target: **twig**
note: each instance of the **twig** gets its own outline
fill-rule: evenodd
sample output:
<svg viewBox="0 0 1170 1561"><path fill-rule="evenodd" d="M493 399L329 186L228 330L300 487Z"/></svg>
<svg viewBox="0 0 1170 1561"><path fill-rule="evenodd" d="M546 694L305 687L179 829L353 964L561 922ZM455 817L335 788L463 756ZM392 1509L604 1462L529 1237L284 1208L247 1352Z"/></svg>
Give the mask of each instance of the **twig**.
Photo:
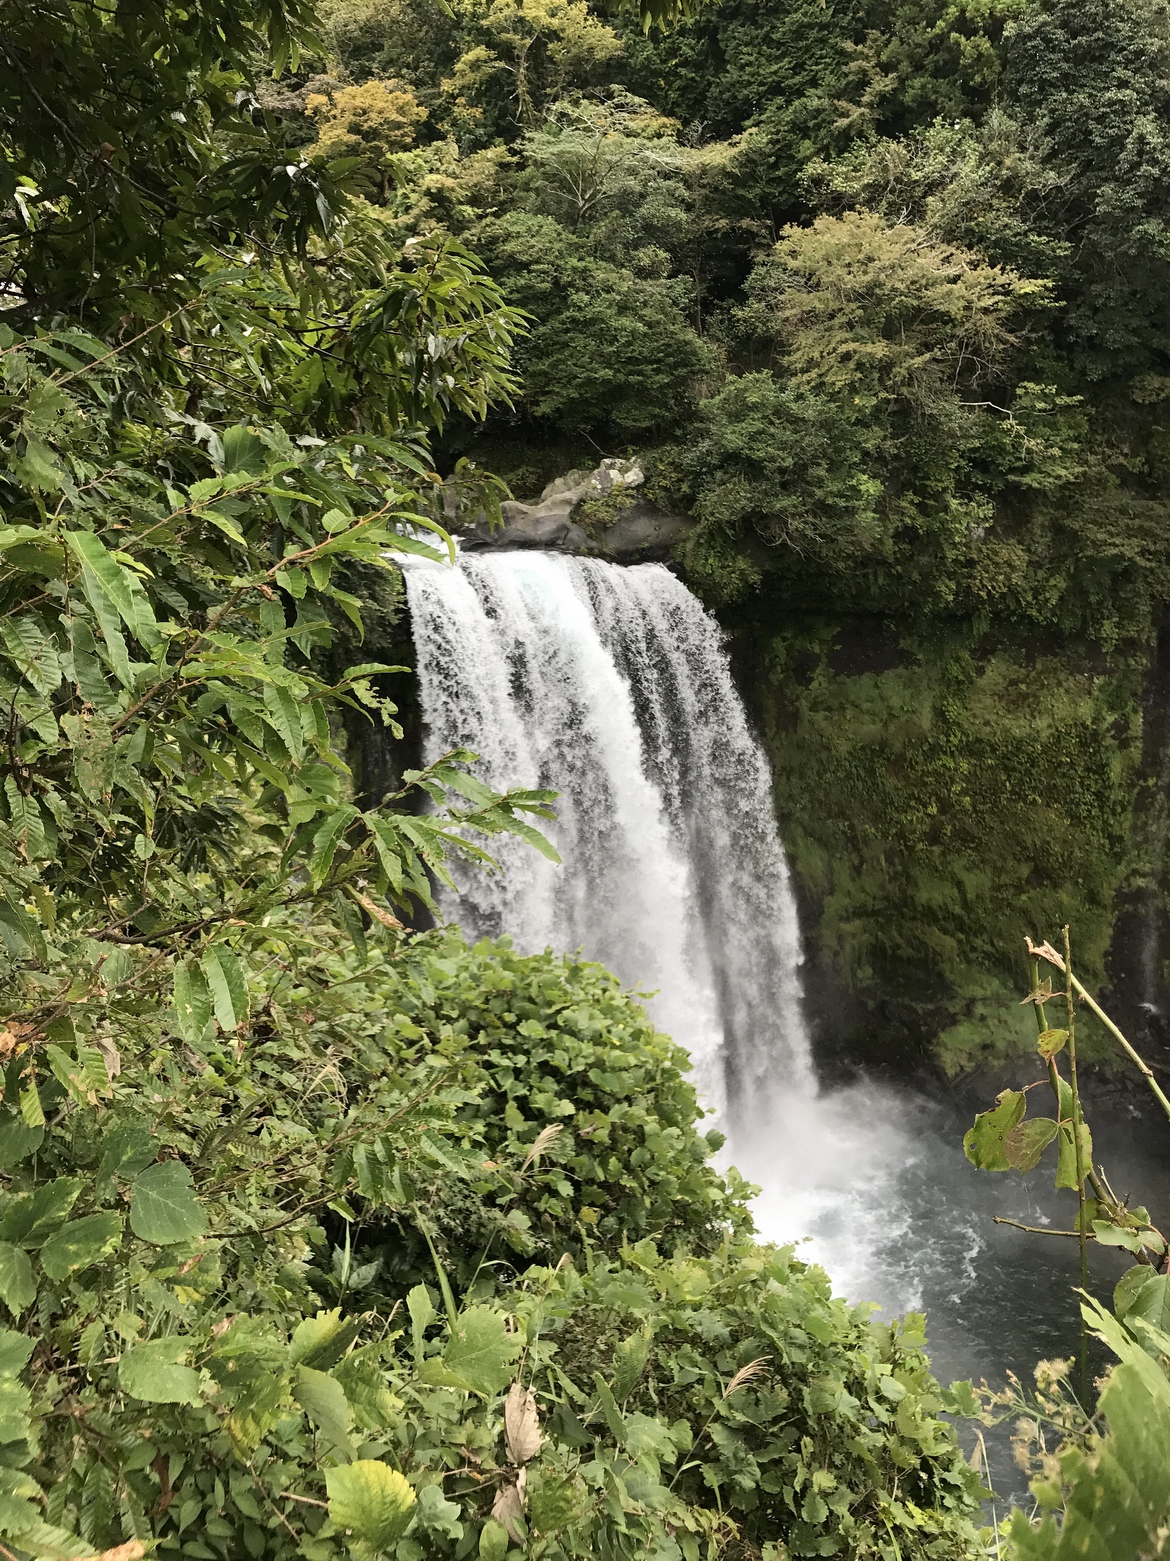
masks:
<svg viewBox="0 0 1170 1561"><path fill-rule="evenodd" d="M1159 1085L1152 1071L1115 1024L1075 976L1070 976L1069 980L1072 987L1118 1042L1143 1075L1166 1115L1170 1120L1170 1101ZM1065 968L1063 957L1047 943L1037 946L1027 939L1029 951L1035 956L1046 960L1063 972Z"/></svg>
<svg viewBox="0 0 1170 1561"><path fill-rule="evenodd" d="M1007 1225L1030 1233L1056 1236L1069 1237L1080 1240L1083 1233L1073 1230L1057 1230L1045 1227L1033 1227L1006 1217L994 1216L993 1223Z"/></svg>

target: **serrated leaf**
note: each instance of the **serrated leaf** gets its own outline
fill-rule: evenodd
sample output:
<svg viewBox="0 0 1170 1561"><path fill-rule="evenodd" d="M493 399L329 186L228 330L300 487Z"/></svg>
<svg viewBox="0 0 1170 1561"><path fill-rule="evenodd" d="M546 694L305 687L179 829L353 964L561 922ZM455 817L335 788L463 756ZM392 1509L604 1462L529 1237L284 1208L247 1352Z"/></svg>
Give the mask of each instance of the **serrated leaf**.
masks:
<svg viewBox="0 0 1170 1561"><path fill-rule="evenodd" d="M188 1357L191 1345L188 1339L167 1337L132 1346L121 1358L118 1368L119 1386L131 1397L148 1403L200 1405L200 1375L184 1363Z"/></svg>
<svg viewBox="0 0 1170 1561"><path fill-rule="evenodd" d="M504 1314L486 1306L473 1306L458 1315L443 1352L443 1363L467 1387L487 1397L501 1390L510 1378L512 1365L521 1346L520 1335L507 1332Z"/></svg>
<svg viewBox="0 0 1170 1561"><path fill-rule="evenodd" d="M264 689L264 704L268 723L275 731L291 757L299 761L303 755L304 744L299 705L290 690L282 685L267 684Z"/></svg>
<svg viewBox="0 0 1170 1561"><path fill-rule="evenodd" d="M0 1299L17 1316L28 1307L36 1297L37 1287L33 1272L31 1261L25 1252L11 1242L0 1242Z"/></svg>
<svg viewBox="0 0 1170 1561"><path fill-rule="evenodd" d="M216 1020L224 1031L233 1032L247 1016L248 1008L247 990L242 969L235 953L224 944L213 944L203 954L200 962L207 984Z"/></svg>
<svg viewBox="0 0 1170 1561"><path fill-rule="evenodd" d="M1024 1116L1026 1101L1024 1094L1010 1089L999 1094L994 1108L976 1116L974 1124L964 1137L963 1146L967 1159L977 1167L988 1171L1012 1169L1006 1154L1006 1141L1008 1135Z"/></svg>
<svg viewBox="0 0 1170 1561"><path fill-rule="evenodd" d="M310 874L314 887L320 887L327 877L337 850L347 829L359 815L358 809L352 805L346 804L331 811L322 822L313 837L310 864Z"/></svg>
<svg viewBox="0 0 1170 1561"><path fill-rule="evenodd" d="M1058 1126L1056 1120L1042 1117L1023 1120L1009 1131L1004 1141L1004 1154L1011 1168L1027 1173L1035 1167L1044 1151L1057 1136Z"/></svg>
<svg viewBox="0 0 1170 1561"><path fill-rule="evenodd" d="M383 1462L375 1460L359 1460L343 1467L327 1469L325 1474L330 1516L336 1528L351 1531L357 1539L374 1551L384 1551L402 1537L413 1518L416 1499L413 1489L403 1475Z"/></svg>
<svg viewBox="0 0 1170 1561"><path fill-rule="evenodd" d="M51 1279L62 1281L74 1272L101 1260L117 1249L122 1239L122 1220L114 1211L102 1211L64 1224L48 1237L41 1251L41 1262L45 1272Z"/></svg>
<svg viewBox="0 0 1170 1561"><path fill-rule="evenodd" d="M159 1148L158 1141L144 1128L134 1124L123 1124L110 1130L102 1140L102 1151L96 1178L103 1181L116 1177L129 1180L153 1161Z"/></svg>
<svg viewBox="0 0 1170 1561"><path fill-rule="evenodd" d="M170 1160L147 1166L135 1179L132 1186L130 1221L133 1232L141 1239L157 1245L169 1245L198 1238L207 1230L206 1216L194 1193L190 1171L181 1162Z"/></svg>
<svg viewBox="0 0 1170 1561"><path fill-rule="evenodd" d="M20 1100L20 1110L22 1119L29 1128L44 1127L45 1118L35 1078L30 1078L21 1091Z"/></svg>
<svg viewBox="0 0 1170 1561"><path fill-rule="evenodd" d="M303 1320L294 1331L289 1348L289 1361L295 1365L305 1365L321 1371L327 1371L342 1360L360 1331L361 1318L342 1318L339 1308L326 1312L318 1312L314 1318Z"/></svg>
<svg viewBox="0 0 1170 1561"><path fill-rule="evenodd" d="M44 1184L32 1192L13 1196L0 1213L0 1240L31 1249L41 1246L50 1234L63 1224L80 1192L82 1184L78 1178L62 1177Z"/></svg>
<svg viewBox="0 0 1170 1561"><path fill-rule="evenodd" d="M148 649L157 645L160 637L153 610L139 579L110 553L95 534L84 531L65 532L65 541L82 564L82 581L85 592L98 616L104 632L107 603L115 610L129 631Z"/></svg>

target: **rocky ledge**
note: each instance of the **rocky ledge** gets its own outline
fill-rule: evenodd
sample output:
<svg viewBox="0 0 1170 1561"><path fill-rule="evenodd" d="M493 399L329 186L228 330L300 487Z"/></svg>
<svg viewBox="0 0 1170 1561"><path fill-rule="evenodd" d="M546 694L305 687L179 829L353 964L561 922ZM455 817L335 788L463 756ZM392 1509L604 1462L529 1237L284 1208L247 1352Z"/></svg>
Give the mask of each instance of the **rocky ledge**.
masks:
<svg viewBox="0 0 1170 1561"><path fill-rule="evenodd" d="M667 513L638 493L646 478L636 461L610 458L591 471L574 470L548 484L535 504L505 502L501 507L504 526L491 531L485 521L461 532L461 546L467 550L544 549L595 556L623 563L666 558L695 524L688 516Z"/></svg>

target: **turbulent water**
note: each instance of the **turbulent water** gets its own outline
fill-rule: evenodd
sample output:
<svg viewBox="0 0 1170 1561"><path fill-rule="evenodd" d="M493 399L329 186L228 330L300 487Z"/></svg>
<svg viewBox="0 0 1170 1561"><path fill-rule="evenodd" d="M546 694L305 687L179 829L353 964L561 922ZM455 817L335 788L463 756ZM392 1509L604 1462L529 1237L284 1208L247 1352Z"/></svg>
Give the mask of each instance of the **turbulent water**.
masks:
<svg viewBox="0 0 1170 1561"><path fill-rule="evenodd" d="M492 786L548 787L560 793L552 836L565 865L558 867L518 842L504 848L500 875L469 874L444 909L474 936L509 933L521 949L583 950L650 994L656 1022L690 1051L701 1092L717 1113L741 1115L773 1078L800 1095L813 1090L808 1040L801 1011L799 929L785 861L774 823L768 767L733 686L719 628L693 596L661 565L622 567L548 554L519 552L462 558L458 568L413 564L406 575L427 734L427 761L461 745L481 756L476 773Z"/></svg>
<svg viewBox="0 0 1170 1561"><path fill-rule="evenodd" d="M669 570L519 552L462 558L457 568L411 561L407 583L430 760L458 746L480 754L479 776L494 786L548 787L560 794L552 837L564 862L557 867L517 841L504 844L499 876L470 873L443 909L473 937L510 933L519 948L586 952L647 993L655 1021L690 1051L700 1092L729 1135L728 1156L762 1189L755 1208L760 1233L774 1240L809 1240L803 1253L826 1264L839 1293L899 1312L927 1308L933 1359L940 1376L1001 1376L1075 1347L1076 1244L1026 1235L991 1219L998 1212L1031 1226L1067 1225L1069 1216L1039 1171L1026 1178L981 1176L961 1155L962 1115L904 1091L865 1082L831 1092L817 1089L801 1002L800 942L795 903L775 823L768 765L733 684L719 626ZM1117 1120L1111 1132L1119 1168L1144 1189L1153 1168L1128 1120ZM1003 1445L992 1463L1006 1495L1019 1478ZM1107 1291L1115 1277L1105 1253L1098 1278Z"/></svg>

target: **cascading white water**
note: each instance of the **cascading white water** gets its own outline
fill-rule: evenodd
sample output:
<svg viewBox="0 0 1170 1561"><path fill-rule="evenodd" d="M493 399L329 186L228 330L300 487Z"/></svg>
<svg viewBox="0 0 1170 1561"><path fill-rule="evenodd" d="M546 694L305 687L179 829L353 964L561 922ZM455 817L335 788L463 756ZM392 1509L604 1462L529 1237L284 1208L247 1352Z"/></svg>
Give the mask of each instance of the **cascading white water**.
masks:
<svg viewBox="0 0 1170 1561"><path fill-rule="evenodd" d="M666 567L651 564L630 568L548 554L520 552L462 558L457 568L411 562L406 574L430 760L457 746L480 754L479 776L493 786L545 787L558 791L557 820L549 832L567 867L557 867L519 843L504 845L500 875L469 874L445 910L475 937L509 932L519 947L585 951L649 993L656 1022L689 1050L708 1105L723 1114L729 1090L739 1103L757 1097L765 1074L775 1069L798 1094L814 1087L799 987L800 940L787 868L774 824L768 768L736 692L717 624Z"/></svg>
<svg viewBox="0 0 1170 1561"><path fill-rule="evenodd" d="M804 1254L824 1262L839 1293L901 1311L928 1305L935 1365L943 1375L1022 1370L1069 1343L1049 1306L1020 1321L1019 1295L1080 1281L1062 1259L991 1219L993 1210L1032 1226L1066 1218L1034 1177L1006 1185L972 1171L959 1148L962 1127L928 1100L864 1082L836 1091L817 1091L801 1007L799 932L787 868L774 822L769 771L731 679L720 628L682 584L660 565L628 567L526 552L464 556L456 568L410 560L406 574L430 760L457 746L479 753L479 776L493 786L546 787L560 793L551 834L564 860L559 868L519 842L493 842L501 874L469 873L443 909L473 937L509 933L522 949L583 950L649 993L655 1020L691 1053L700 1090L730 1133L729 1156L763 1190L754 1207L760 1234L779 1241L814 1237ZM1004 1494L1015 1476L1006 1448L999 1451Z"/></svg>

